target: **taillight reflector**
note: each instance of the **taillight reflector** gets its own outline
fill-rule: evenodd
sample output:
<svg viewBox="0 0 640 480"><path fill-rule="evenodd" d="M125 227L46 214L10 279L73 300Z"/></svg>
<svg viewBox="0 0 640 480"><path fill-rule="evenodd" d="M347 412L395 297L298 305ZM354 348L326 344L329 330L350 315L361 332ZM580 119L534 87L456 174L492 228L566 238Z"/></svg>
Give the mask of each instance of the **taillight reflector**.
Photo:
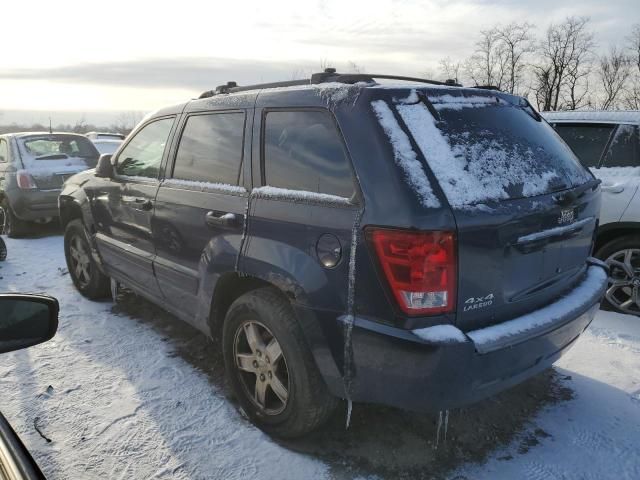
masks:
<svg viewBox="0 0 640 480"><path fill-rule="evenodd" d="M387 281L402 311L410 315L447 313L455 310L456 285L456 262L455 237L452 232L438 231L423 232L373 228L368 230L368 235L373 245Z"/></svg>

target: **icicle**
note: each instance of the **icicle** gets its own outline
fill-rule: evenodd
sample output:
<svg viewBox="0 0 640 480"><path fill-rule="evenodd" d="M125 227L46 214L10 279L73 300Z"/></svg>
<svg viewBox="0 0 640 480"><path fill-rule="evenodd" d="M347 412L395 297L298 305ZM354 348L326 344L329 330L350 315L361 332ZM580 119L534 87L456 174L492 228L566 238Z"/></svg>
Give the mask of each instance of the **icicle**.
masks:
<svg viewBox="0 0 640 480"><path fill-rule="evenodd" d="M437 449L439 445L440 434L443 421L443 418L442 411L439 411L436 435L436 440L434 449Z"/></svg>
<svg viewBox="0 0 640 480"><path fill-rule="evenodd" d="M239 273L239 265L240 259L243 254L243 251L247 233L249 212L251 197L251 193L247 198L244 217L243 228L238 254L236 258L235 267L235 271Z"/></svg>
<svg viewBox="0 0 640 480"><path fill-rule="evenodd" d="M347 415L345 429L348 429L350 425L351 416L352 410L352 403L351 399L348 399L347 402Z"/></svg>
<svg viewBox="0 0 640 480"><path fill-rule="evenodd" d="M444 433L443 444L445 444L446 446L448 428L449 410L445 410L444 423Z"/></svg>
<svg viewBox="0 0 640 480"><path fill-rule="evenodd" d="M110 283L110 287L112 299L114 303L117 303L117 299L119 291L119 285L117 281L112 278L111 277Z"/></svg>
<svg viewBox="0 0 640 480"><path fill-rule="evenodd" d="M345 396L347 400L347 417L346 428L349 426L352 408L351 394L353 374L353 358L352 335L353 327L355 318L354 314L356 266L356 253L360 223L362 216L362 210L359 210L356 214L352 228L352 235L350 249L350 254L348 270L347 314L344 319L344 324L343 339L344 343L343 362L343 379L345 392Z"/></svg>

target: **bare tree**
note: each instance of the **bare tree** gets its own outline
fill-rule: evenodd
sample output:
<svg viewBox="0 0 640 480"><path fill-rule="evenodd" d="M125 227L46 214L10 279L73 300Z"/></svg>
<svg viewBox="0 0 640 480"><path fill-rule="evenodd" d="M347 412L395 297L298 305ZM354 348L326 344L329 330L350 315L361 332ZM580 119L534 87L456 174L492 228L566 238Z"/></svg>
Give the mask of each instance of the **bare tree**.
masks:
<svg viewBox="0 0 640 480"><path fill-rule="evenodd" d="M640 23L633 26L632 32L628 40L629 60L631 73L629 85L625 92L623 102L624 107L629 109L640 110Z"/></svg>
<svg viewBox="0 0 640 480"><path fill-rule="evenodd" d="M551 24L547 30L545 37L538 47L539 62L534 66L534 89L538 105L541 110L576 109L588 101L586 83L591 68L592 52L594 46L593 35L588 29L588 17L568 17L565 21L559 24Z"/></svg>
<svg viewBox="0 0 640 480"><path fill-rule="evenodd" d="M598 73L602 88L603 96L600 108L606 110L616 106L616 102L631 72L629 60L625 52L613 46L608 53L600 57Z"/></svg>
<svg viewBox="0 0 640 480"><path fill-rule="evenodd" d="M485 85L492 85L502 90L507 74L507 55L503 44L500 39L498 29L494 27L488 30L484 30L480 32L480 38L476 43L476 48L473 54L466 61L464 66L465 72L476 86Z"/></svg>
<svg viewBox="0 0 640 480"><path fill-rule="evenodd" d="M496 27L496 37L500 45L499 51L504 58L506 65L506 79L504 83L504 89L511 93L519 93L526 67L526 56L535 51L532 32L533 26L526 22L521 24L513 22L504 26Z"/></svg>
<svg viewBox="0 0 640 480"><path fill-rule="evenodd" d="M448 56L439 61L440 71L442 79L443 80L453 79L458 84L460 79L460 74L463 67L462 62L458 61L454 61Z"/></svg>
<svg viewBox="0 0 640 480"><path fill-rule="evenodd" d="M137 111L121 112L116 118L114 123L112 124L110 128L119 133L123 134L128 135L138 123L142 120L143 116L141 112Z"/></svg>
<svg viewBox="0 0 640 480"><path fill-rule="evenodd" d="M349 60L347 63L347 72L350 73L361 74L366 72L366 69L362 66L357 64L356 62Z"/></svg>

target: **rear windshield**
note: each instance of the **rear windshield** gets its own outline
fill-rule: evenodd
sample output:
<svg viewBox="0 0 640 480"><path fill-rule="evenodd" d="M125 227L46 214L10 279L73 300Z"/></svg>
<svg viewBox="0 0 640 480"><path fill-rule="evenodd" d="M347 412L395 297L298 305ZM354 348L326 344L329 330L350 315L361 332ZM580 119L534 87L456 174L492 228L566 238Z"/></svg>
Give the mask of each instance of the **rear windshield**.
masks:
<svg viewBox="0 0 640 480"><path fill-rule="evenodd" d="M425 103L409 96L405 103L396 107L439 182L451 205L455 207L502 200L536 196L580 185L592 179L591 175L580 163L572 152L547 123L540 121L530 107L516 106L496 96L481 96L473 97L442 95L429 98L432 103L434 115L430 112Z"/></svg>
<svg viewBox="0 0 640 480"><path fill-rule="evenodd" d="M26 166L36 166L42 162L59 162L65 165L72 166L95 167L99 154L92 142L88 139L82 136L51 134L53 135L27 137L21 140L21 147L22 159Z"/></svg>

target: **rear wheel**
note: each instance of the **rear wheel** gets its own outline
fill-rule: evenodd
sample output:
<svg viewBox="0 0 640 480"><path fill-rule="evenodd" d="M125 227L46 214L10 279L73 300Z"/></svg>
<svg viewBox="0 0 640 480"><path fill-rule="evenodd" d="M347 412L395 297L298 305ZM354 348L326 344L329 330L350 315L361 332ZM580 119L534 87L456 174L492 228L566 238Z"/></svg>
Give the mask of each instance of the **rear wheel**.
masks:
<svg viewBox="0 0 640 480"><path fill-rule="evenodd" d="M282 437L296 437L312 431L327 420L337 405L338 400L330 394L314 362L290 305L278 292L269 287L252 291L238 298L229 309L223 329L223 349L226 370L231 387L243 409L253 423L267 432Z"/></svg>
<svg viewBox="0 0 640 480"><path fill-rule="evenodd" d="M28 232L28 223L16 217L11 208L7 199L5 198L0 205L2 209L2 217L4 225L4 233L11 238L19 238Z"/></svg>
<svg viewBox="0 0 640 480"><path fill-rule="evenodd" d="M77 219L70 222L65 229L64 244L65 254L68 270L74 284L80 293L90 299L99 299L109 296L110 292L110 285L109 278L100 271L92 255L84 226L81 220Z"/></svg>
<svg viewBox="0 0 640 480"><path fill-rule="evenodd" d="M606 308L627 314L640 315L640 236L625 236L609 242L599 249L595 256L606 262L610 269L608 289L605 294L605 299L603 303Z"/></svg>

